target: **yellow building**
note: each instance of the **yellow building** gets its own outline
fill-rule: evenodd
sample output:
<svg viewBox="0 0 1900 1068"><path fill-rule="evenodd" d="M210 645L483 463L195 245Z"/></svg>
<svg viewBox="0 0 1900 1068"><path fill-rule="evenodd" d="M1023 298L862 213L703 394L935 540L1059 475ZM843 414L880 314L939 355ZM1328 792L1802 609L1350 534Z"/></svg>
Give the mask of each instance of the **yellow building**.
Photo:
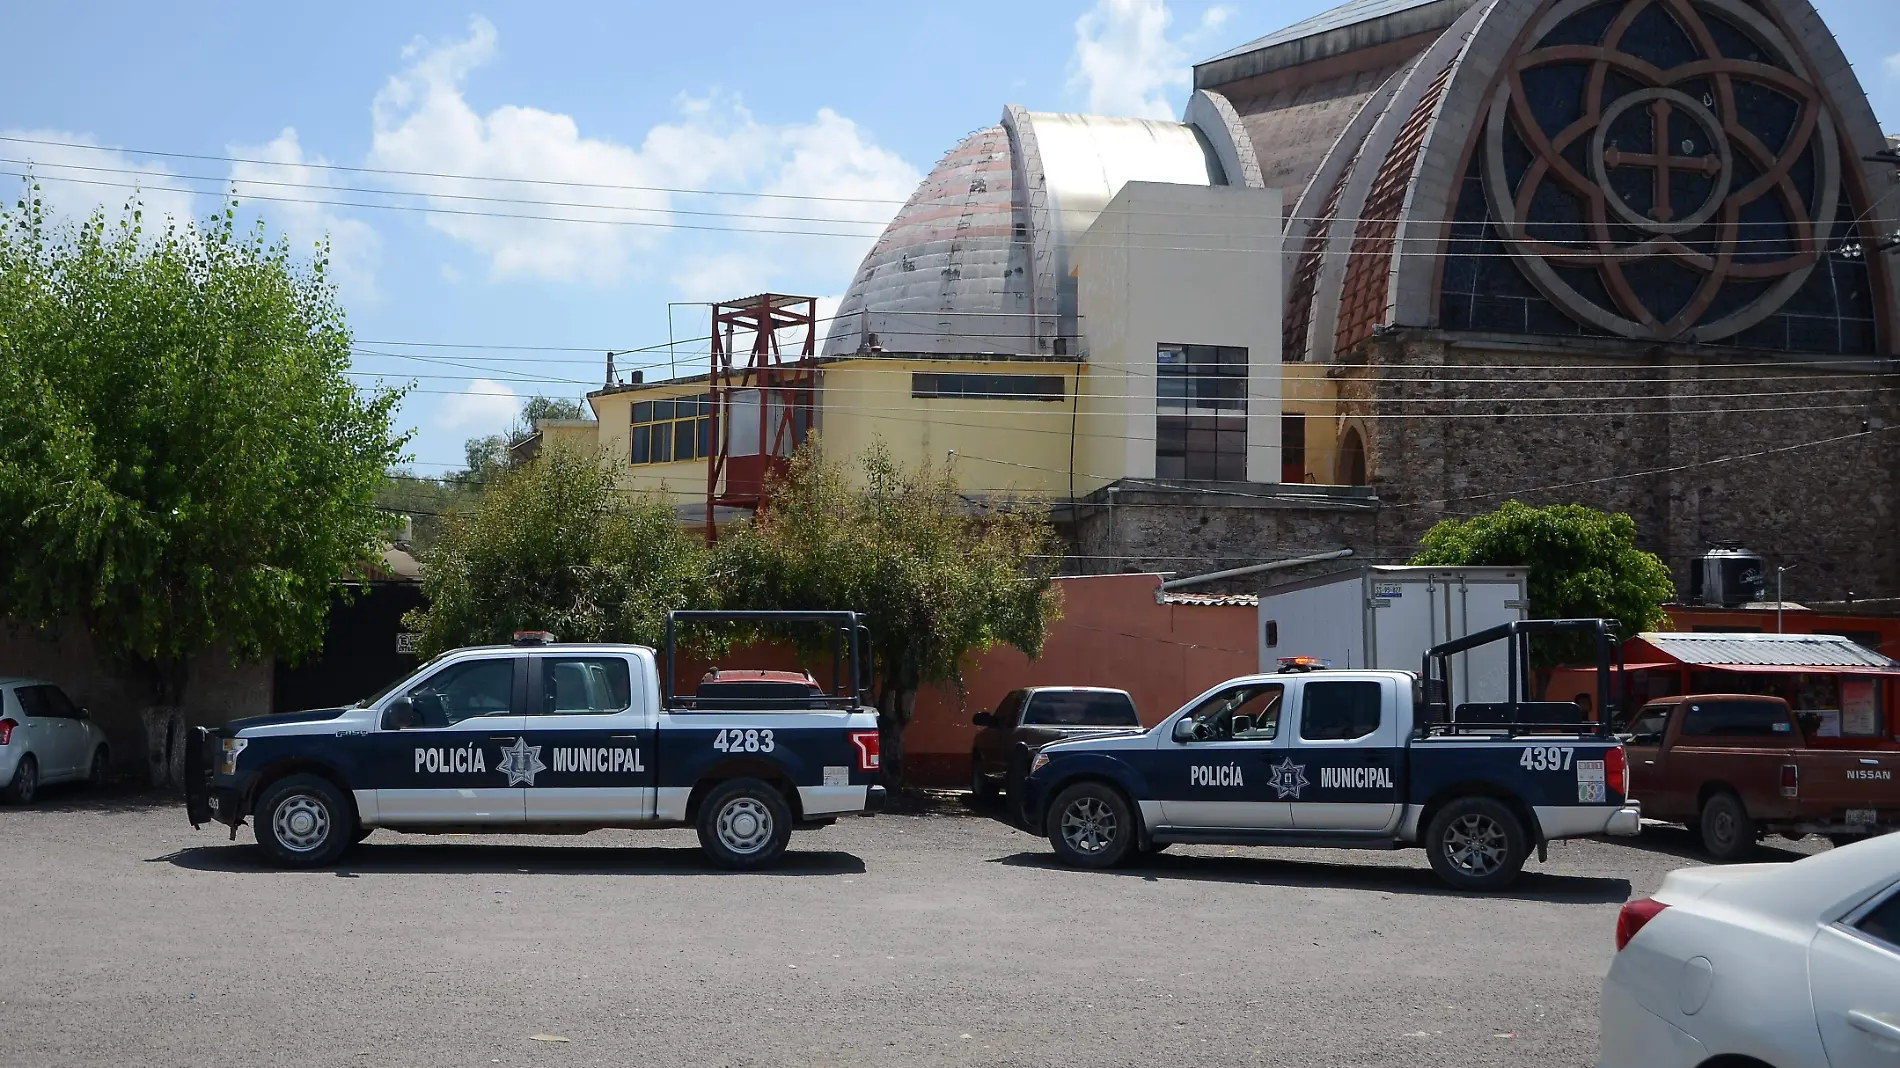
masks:
<svg viewBox="0 0 1900 1068"><path fill-rule="evenodd" d="M1261 494L1332 483L1340 476L1336 395L1322 365L1282 365L1282 192L1265 188L1236 119L1198 96L1184 123L1036 113L1010 107L999 124L972 135L940 161L868 254L829 323L814 367L811 424L824 451L851 458L880 441L901 464L950 467L971 498L1032 498L1056 504L1097 500L1121 487L1175 487ZM596 423L546 423L542 439L596 446L628 490L662 493L675 501L684 522L703 522L712 438L708 377L703 375L608 386L589 395ZM722 420L757 427L754 399L749 424L737 410Z"/></svg>

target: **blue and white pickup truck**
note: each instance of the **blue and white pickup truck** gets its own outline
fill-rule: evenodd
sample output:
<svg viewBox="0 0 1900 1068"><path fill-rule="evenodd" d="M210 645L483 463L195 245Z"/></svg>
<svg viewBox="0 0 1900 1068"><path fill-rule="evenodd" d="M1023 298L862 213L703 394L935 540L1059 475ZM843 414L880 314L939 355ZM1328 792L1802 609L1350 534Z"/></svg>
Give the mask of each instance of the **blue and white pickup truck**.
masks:
<svg viewBox="0 0 1900 1068"><path fill-rule="evenodd" d="M376 828L425 833L581 833L598 828L696 826L703 850L719 866L743 870L771 865L783 854L793 827L821 826L841 815L873 812L882 805L877 716L860 698L868 684L869 638L855 613L677 613L669 619L666 662L672 675L675 622L817 623L834 628L839 648L832 694L759 675L762 686L725 680L705 696L666 697L655 650L634 645L558 643L542 634L521 634L514 645L455 649L354 707L256 717L201 731L187 755L187 811L193 827L216 820L235 831L248 818L262 852L280 866L328 865Z"/></svg>
<svg viewBox="0 0 1900 1068"><path fill-rule="evenodd" d="M1423 675L1387 670L1314 670L1297 657L1279 673L1244 677L1214 687L1144 734L1051 744L1036 755L1024 789L1023 820L1028 828L1047 836L1061 862L1105 868L1176 842L1379 849L1423 846L1438 877L1459 890L1498 890L1516 878L1530 852L1552 839L1593 835L1636 835L1640 828L1640 806L1630 797L1624 748L1571 703L1519 701L1524 643L1532 633L1589 627L1597 629L1600 708L1609 708L1609 621L1520 621L1436 647L1426 654ZM1448 706L1442 696L1454 656L1495 640L1511 642L1509 700Z"/></svg>

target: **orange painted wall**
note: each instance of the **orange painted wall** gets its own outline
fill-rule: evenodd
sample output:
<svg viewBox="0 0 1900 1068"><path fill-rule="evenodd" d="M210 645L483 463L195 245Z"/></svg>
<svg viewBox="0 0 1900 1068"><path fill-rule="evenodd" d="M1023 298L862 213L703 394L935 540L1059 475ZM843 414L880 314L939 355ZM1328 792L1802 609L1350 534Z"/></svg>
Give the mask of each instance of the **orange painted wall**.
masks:
<svg viewBox="0 0 1900 1068"><path fill-rule="evenodd" d="M1041 657L1034 661L1006 646L978 656L965 671L966 691L961 700L953 686L931 687L920 694L915 716L905 738L910 781L923 786L952 786L967 783L975 712L992 709L1011 689L1034 685L1089 685L1125 689L1133 696L1144 723L1151 726L1215 683L1257 671L1259 653L1254 643L1257 609L1253 606L1157 604L1160 575L1138 574L1058 579L1063 599L1062 618L1054 625ZM718 660L723 667L796 669L800 660L787 648L768 646L739 650ZM674 692L694 688L707 663L683 662L676 674ZM823 685L830 685L830 663L804 665Z"/></svg>

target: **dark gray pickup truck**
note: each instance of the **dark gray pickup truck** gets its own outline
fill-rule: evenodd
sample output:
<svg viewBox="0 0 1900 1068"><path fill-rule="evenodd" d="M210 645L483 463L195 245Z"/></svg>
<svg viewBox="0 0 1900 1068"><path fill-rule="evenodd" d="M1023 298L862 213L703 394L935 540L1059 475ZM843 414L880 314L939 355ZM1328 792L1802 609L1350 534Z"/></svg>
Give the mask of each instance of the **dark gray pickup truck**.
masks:
<svg viewBox="0 0 1900 1068"><path fill-rule="evenodd" d="M1125 690L1094 687L1033 687L1010 691L992 712L978 712L971 721L981 729L973 744L971 759L971 792L978 803L993 802L1004 789L1014 795L1035 752L1048 743L1143 731L1134 702Z"/></svg>

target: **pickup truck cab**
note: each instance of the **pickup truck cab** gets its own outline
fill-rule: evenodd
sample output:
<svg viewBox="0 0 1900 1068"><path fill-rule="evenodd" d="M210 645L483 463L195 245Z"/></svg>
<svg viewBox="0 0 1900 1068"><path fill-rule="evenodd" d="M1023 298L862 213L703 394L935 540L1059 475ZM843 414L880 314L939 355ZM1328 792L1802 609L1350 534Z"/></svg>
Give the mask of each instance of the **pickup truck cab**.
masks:
<svg viewBox="0 0 1900 1068"><path fill-rule="evenodd" d="M1213 687L1143 734L1052 744L1038 752L1025 785L1024 817L1029 827L1047 836L1060 861L1084 867L1108 867L1174 842L1388 849L1422 845L1441 880L1458 889L1492 890L1511 883L1532 851L1552 839L1600 834L1635 835L1640 829L1641 809L1630 797L1622 745L1586 724L1530 721L1525 715L1558 713L1540 702L1446 708L1423 694L1442 691L1443 675L1432 675L1432 656L1510 637L1537 621L1522 621L1438 647L1428 654L1426 679L1405 671L1307 670L1238 678Z"/></svg>
<svg viewBox="0 0 1900 1068"><path fill-rule="evenodd" d="M582 833L599 828L696 826L703 849L715 864L736 870L768 866L782 856L794 827L820 826L841 816L880 808L877 715L860 702L860 628L853 613L786 613L800 619L823 618L849 635L854 671L839 696L747 696L747 682L736 682L701 706L694 695L666 697L654 649L633 645L556 643L544 635L519 635L515 645L453 649L357 706L242 719L201 733L187 754L187 811L193 827L215 820L235 831L249 818L260 850L282 867L327 865L376 828L423 833ZM722 619L759 613L718 613ZM668 664L674 642L669 621Z"/></svg>
<svg viewBox="0 0 1900 1068"><path fill-rule="evenodd" d="M1018 689L1006 694L993 712L976 712L971 721L980 730L973 742L971 758L971 793L978 802L994 801L1002 787L1015 796L1035 751L1052 742L1139 732L1143 730L1133 698L1125 690L1082 686L1048 686Z"/></svg>
<svg viewBox="0 0 1900 1068"><path fill-rule="evenodd" d="M1801 725L1784 699L1756 695L1708 694L1666 698L1645 704L1630 723L1627 742L1633 787L1649 818L1685 824L1714 859L1729 861L1745 858L1766 833L1829 835L1836 843L1900 828L1900 754L1889 750L1809 749Z"/></svg>

